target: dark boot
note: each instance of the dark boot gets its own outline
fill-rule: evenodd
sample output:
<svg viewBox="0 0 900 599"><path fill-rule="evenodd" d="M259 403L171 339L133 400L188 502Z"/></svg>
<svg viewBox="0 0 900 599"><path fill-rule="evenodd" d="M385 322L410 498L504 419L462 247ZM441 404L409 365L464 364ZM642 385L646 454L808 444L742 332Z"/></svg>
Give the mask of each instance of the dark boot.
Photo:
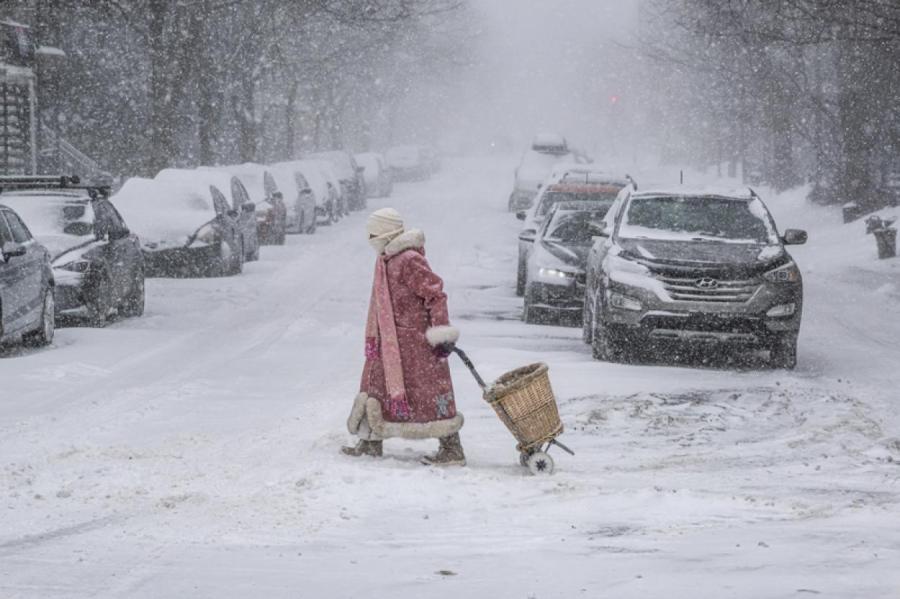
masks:
<svg viewBox="0 0 900 599"><path fill-rule="evenodd" d="M345 446L341 448L341 452L346 455L354 457L366 456L377 457L382 457L383 453L383 446L382 441L373 441L361 440L353 447Z"/></svg>
<svg viewBox="0 0 900 599"><path fill-rule="evenodd" d="M440 446L438 452L433 456L427 456L422 460L424 464L436 466L451 466L456 465L465 467L466 461L459 434L457 433L439 439Z"/></svg>

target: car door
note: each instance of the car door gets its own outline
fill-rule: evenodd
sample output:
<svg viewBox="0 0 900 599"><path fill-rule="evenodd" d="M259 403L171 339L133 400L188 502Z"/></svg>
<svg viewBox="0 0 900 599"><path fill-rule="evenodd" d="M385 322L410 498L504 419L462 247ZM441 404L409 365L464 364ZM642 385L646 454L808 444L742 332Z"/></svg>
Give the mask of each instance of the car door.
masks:
<svg viewBox="0 0 900 599"><path fill-rule="evenodd" d="M131 235L124 221L110 202L105 199L99 199L92 202L96 219L102 219L106 235L106 245L104 249L108 257L112 280L113 304L117 305L130 295L133 289L140 265L140 252L136 237Z"/></svg>
<svg viewBox="0 0 900 599"><path fill-rule="evenodd" d="M233 209L237 211L239 220L245 243L245 255L254 255L258 248L258 242L256 230L256 218L255 211L246 208L252 204L248 193L242 182L236 177L231 177L231 188Z"/></svg>
<svg viewBox="0 0 900 599"><path fill-rule="evenodd" d="M3 265L2 286L4 291L2 308L5 332L15 332L30 327L40 315L42 303L45 251L43 247L35 242L27 228L15 213L9 210L2 210L0 214L0 237L3 243L9 242L25 248L25 254L21 256L10 256Z"/></svg>

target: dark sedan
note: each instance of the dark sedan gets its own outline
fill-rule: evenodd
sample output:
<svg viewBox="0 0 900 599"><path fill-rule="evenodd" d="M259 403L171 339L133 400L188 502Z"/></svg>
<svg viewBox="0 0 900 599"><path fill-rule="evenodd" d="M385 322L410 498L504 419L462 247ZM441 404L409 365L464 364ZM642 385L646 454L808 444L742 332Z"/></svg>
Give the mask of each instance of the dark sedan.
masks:
<svg viewBox="0 0 900 599"><path fill-rule="evenodd" d="M0 343L11 343L21 341L30 345L47 345L52 342L55 326L53 283L49 252L34 239L18 215L8 207L0 204Z"/></svg>
<svg viewBox="0 0 900 599"><path fill-rule="evenodd" d="M561 202L554 205L538 232L534 249L530 254L527 266L523 319L528 323L536 323L568 317L574 322L580 323L584 300L585 266L595 233L594 224L602 221L612 203L611 199L607 201L589 201Z"/></svg>
<svg viewBox="0 0 900 599"><path fill-rule="evenodd" d="M100 187L68 188L38 188L22 189L2 194L4 203L13 208L22 216L37 240L49 250L55 283L54 294L56 317L86 318L94 325L102 325L113 315L140 316L144 309L144 263L137 237L133 235L108 198L108 188Z"/></svg>

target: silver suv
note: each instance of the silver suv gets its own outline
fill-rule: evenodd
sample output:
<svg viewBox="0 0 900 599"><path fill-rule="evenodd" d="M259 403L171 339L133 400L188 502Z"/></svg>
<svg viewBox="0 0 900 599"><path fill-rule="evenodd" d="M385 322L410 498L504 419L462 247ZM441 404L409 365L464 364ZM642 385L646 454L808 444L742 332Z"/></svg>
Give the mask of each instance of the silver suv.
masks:
<svg viewBox="0 0 900 599"><path fill-rule="evenodd" d="M771 363L776 367L795 368L803 297L801 273L784 246L806 243L806 231L788 229L780 236L767 208L753 190L726 191L705 189L687 190L680 186L638 191L631 185L622 190L602 223L595 223L595 241L588 256L584 316L584 340L591 344L595 359L625 362L641 351L672 342L688 342L739 345L770 350Z"/></svg>

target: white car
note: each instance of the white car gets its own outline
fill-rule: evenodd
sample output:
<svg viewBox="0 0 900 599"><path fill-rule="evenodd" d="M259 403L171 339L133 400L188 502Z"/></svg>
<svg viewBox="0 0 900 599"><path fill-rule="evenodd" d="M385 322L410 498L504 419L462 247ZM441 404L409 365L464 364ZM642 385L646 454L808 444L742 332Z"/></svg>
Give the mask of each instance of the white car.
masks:
<svg viewBox="0 0 900 599"><path fill-rule="evenodd" d="M393 186L393 177L385 158L380 154L371 152L357 154L355 157L357 164L364 169L363 176L365 181L367 193L369 197L387 197L391 195Z"/></svg>

